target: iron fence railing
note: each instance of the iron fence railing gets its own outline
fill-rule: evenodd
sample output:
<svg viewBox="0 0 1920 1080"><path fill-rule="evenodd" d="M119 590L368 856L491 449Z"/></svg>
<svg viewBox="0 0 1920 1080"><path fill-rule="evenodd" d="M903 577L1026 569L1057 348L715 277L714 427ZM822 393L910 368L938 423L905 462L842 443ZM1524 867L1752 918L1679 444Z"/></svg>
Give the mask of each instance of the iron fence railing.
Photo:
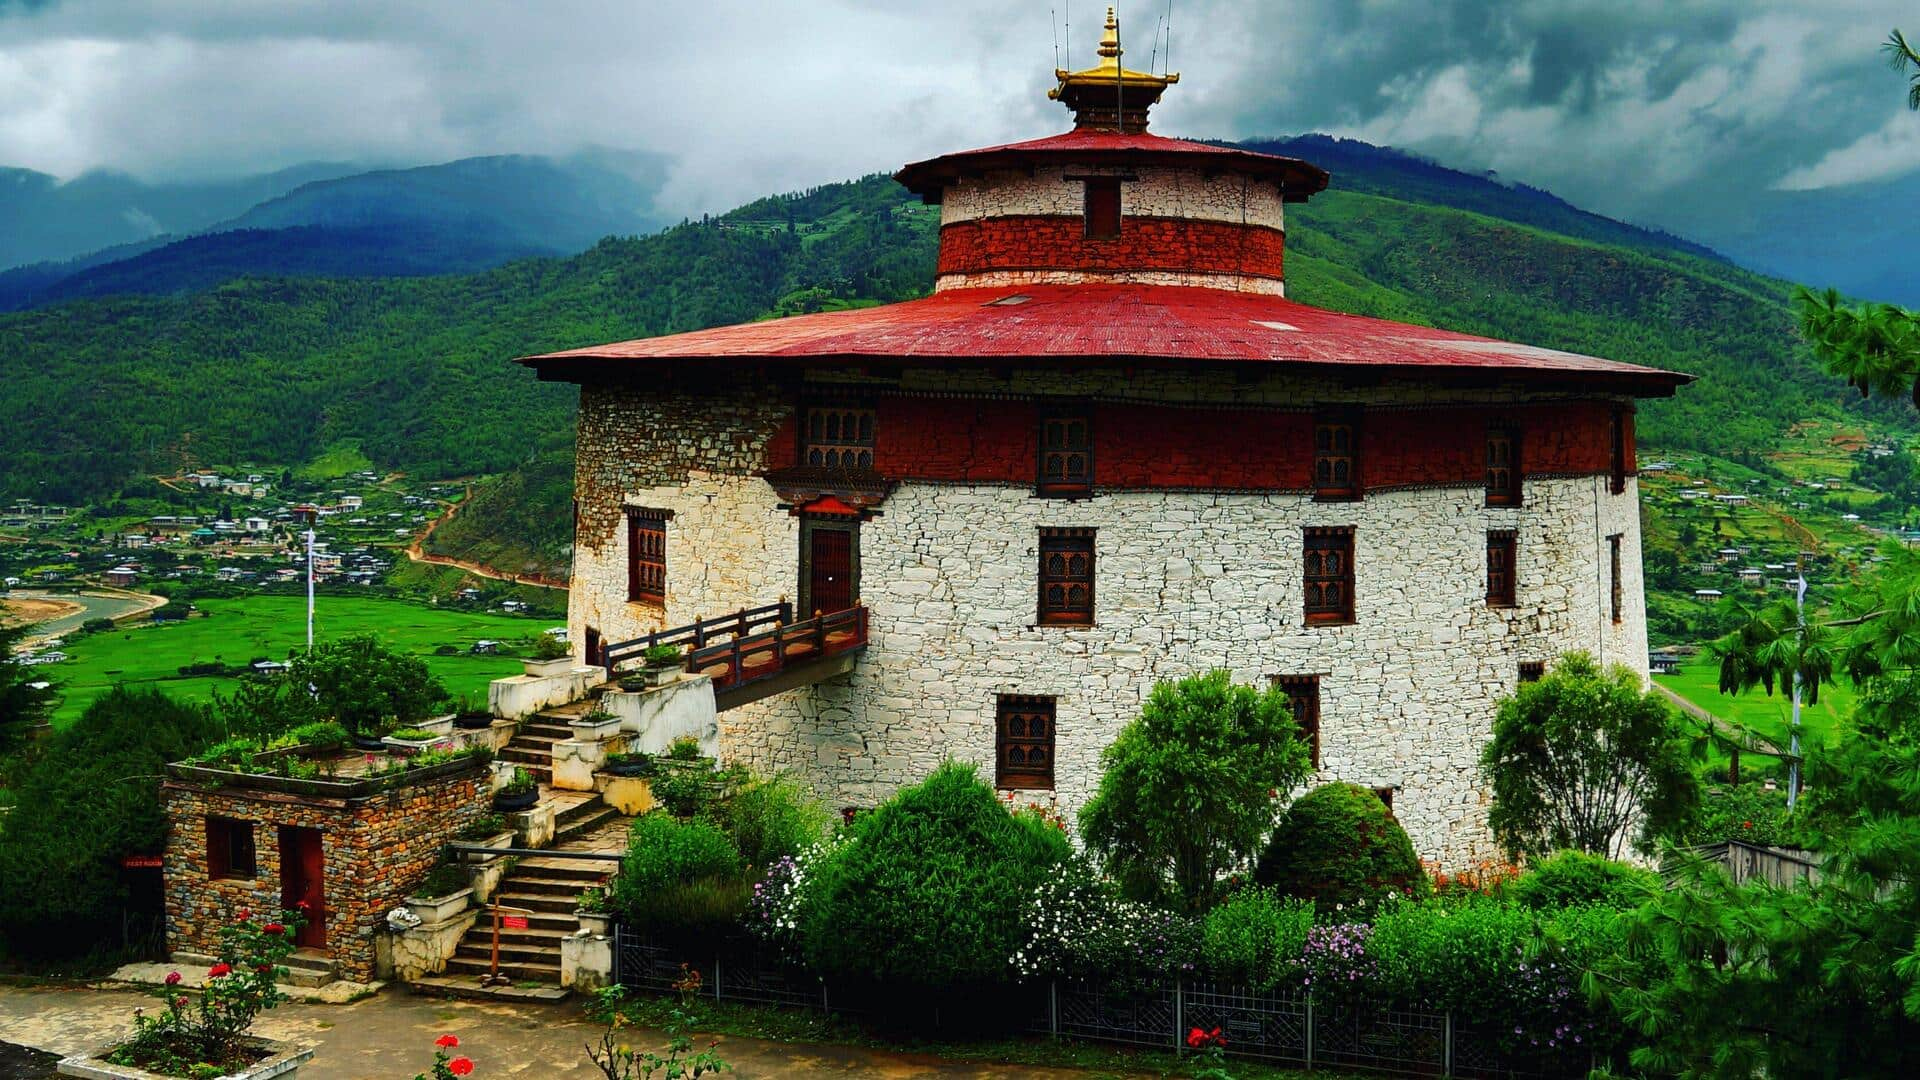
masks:
<svg viewBox="0 0 1920 1080"><path fill-rule="evenodd" d="M1489 1080L1586 1076L1597 1062L1583 1048L1554 1055L1514 1053L1493 1028L1457 1023L1453 1013L1315 1002L1305 988L1254 989L1195 980L1160 980L1147 983L1053 980L1029 999L1010 995L1007 1028L1056 1037L1115 1043L1183 1052L1188 1031L1221 1029L1227 1053L1309 1068L1335 1068L1402 1075L1451 1076ZM625 927L615 926L615 980L625 986L659 992L693 992L712 999L849 1011L824 982L750 946L724 950L709 958L687 960L685 952L654 945Z"/></svg>

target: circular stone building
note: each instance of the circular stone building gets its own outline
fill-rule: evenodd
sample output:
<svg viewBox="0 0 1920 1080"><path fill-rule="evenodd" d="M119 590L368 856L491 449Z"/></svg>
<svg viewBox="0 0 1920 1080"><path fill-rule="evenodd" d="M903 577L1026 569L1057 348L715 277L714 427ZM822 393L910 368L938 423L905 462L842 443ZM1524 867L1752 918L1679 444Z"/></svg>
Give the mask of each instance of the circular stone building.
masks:
<svg viewBox="0 0 1920 1080"><path fill-rule="evenodd" d="M1148 110L1176 76L1126 70L1111 23L1096 68L1059 74L1055 95L1077 116L1069 133L917 162L896 179L942 211L938 274L928 298L888 306L796 317L526 357L541 377L580 384L576 534L569 626L591 662L629 662L650 633L753 608L746 647L729 652L730 633L704 627L690 666L716 676L721 754L764 770L794 770L840 805L870 805L949 757L976 762L1004 788L1075 811L1097 785L1099 756L1156 682L1223 667L1247 683L1283 685L1312 737L1320 776L1370 786L1386 797L1423 856L1454 867L1491 852L1477 761L1499 698L1565 651L1646 669L1633 421L1635 398L1670 394L1687 376L1584 356L1311 308L1285 299L1285 208L1326 188L1327 173L1298 160L1160 137L1146 131Z"/></svg>

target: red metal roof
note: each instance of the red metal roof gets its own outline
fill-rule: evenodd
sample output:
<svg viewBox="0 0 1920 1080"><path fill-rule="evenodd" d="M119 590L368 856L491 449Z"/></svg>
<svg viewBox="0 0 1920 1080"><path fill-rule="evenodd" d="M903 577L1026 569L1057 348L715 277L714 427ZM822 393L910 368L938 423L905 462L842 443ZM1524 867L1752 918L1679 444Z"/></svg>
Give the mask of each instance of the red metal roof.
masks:
<svg viewBox="0 0 1920 1080"><path fill-rule="evenodd" d="M1325 170L1299 159L1165 137L1144 132L1117 132L1109 130L1077 129L1053 136L950 154L905 166L894 178L931 204L940 202L943 188L960 174L1030 163L1037 160L1120 161L1136 164L1181 164L1242 172L1281 183L1287 201L1301 201L1327 187L1329 175Z"/></svg>
<svg viewBox="0 0 1920 1080"><path fill-rule="evenodd" d="M1268 295L1189 287L1106 284L1077 284L948 290L927 298L871 308L785 318L524 357L521 362L552 369L561 378L589 377L602 363L688 359L719 360L957 363L1041 359L1069 362L1239 362L1417 374L1468 374L1605 383L1635 392L1666 394L1693 377L1651 368L1425 327L1332 312Z"/></svg>

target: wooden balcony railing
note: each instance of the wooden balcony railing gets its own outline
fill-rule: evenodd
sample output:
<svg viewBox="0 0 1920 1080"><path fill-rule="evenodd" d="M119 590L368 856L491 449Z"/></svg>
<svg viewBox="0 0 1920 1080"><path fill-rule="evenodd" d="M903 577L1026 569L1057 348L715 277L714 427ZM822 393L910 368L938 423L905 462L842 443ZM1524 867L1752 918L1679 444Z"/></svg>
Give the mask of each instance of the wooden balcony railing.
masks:
<svg viewBox="0 0 1920 1080"><path fill-rule="evenodd" d="M685 670L712 677L716 694L777 676L796 665L865 648L868 640L869 610L862 605L793 622L791 603L784 602L741 611L606 646L603 655L610 672L625 662L635 660L651 647L662 644L686 646Z"/></svg>

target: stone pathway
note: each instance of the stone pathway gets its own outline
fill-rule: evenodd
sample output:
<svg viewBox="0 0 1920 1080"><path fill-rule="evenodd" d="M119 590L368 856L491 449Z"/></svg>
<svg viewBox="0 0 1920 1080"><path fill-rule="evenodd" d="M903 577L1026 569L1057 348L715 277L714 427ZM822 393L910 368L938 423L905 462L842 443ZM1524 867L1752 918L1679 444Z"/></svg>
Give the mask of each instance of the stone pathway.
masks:
<svg viewBox="0 0 1920 1080"><path fill-rule="evenodd" d="M318 1052L300 1074L318 1080L387 1080L414 1075L431 1065L434 1039L445 1032L461 1040L459 1052L475 1061L474 1079L567 1077L592 1078L602 1075L587 1060L584 1045L598 1039L600 1031L575 1003L539 1006L431 999L390 989L350 1005L285 1005L260 1017L255 1030L266 1037L317 1044ZM855 1047L791 1044L722 1036L717 1050L735 1069L728 1078L824 1077L967 1080L1087 1080L1089 1073L1014 1065L972 1065ZM91 1051L126 1033L134 1008L154 1004L152 997L126 991L0 986L0 1040L63 1054ZM626 1041L633 1046L664 1046L662 1033L626 1028Z"/></svg>

